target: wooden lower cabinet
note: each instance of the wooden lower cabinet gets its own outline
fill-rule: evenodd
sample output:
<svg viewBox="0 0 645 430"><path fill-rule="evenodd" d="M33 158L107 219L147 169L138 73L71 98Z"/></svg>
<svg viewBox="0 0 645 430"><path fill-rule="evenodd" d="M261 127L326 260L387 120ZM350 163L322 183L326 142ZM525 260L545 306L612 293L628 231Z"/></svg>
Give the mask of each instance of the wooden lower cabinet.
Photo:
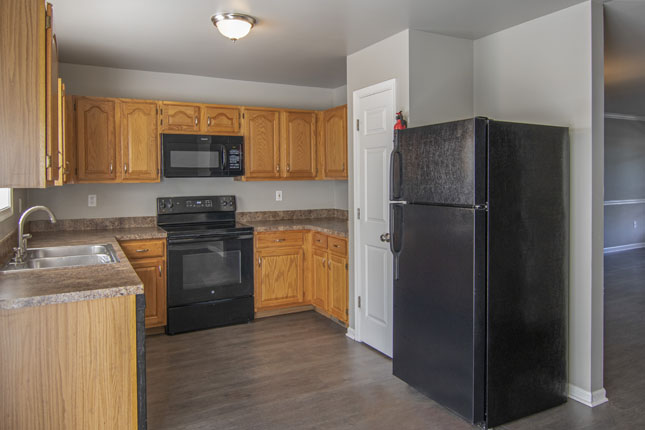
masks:
<svg viewBox="0 0 645 430"><path fill-rule="evenodd" d="M258 268L256 272L256 288L255 303L256 311L286 306L301 305L304 300L304 248L290 248L274 247L276 248L257 250Z"/></svg>
<svg viewBox="0 0 645 430"><path fill-rule="evenodd" d="M145 310L145 328L161 327L166 325L167 319L166 286L166 277L165 240L159 239L153 240L136 240L120 242L121 247L129 260L132 266L144 285L144 291L146 307Z"/></svg>
<svg viewBox="0 0 645 430"><path fill-rule="evenodd" d="M261 232L255 234L255 311L259 313L259 317L314 308L327 316L331 316L343 323L348 324L348 276L347 239L309 231L288 231L284 232Z"/></svg>

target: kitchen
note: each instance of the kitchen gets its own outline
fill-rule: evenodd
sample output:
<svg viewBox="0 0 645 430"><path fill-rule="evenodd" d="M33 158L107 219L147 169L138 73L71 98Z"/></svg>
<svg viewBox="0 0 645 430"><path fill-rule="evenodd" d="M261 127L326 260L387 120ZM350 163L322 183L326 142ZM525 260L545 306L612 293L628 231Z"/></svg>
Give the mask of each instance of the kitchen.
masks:
<svg viewBox="0 0 645 430"><path fill-rule="evenodd" d="M274 77L276 70L269 67L265 75L275 83L248 82L229 78L190 76L186 74L128 69L115 59L110 67L92 63L87 52L88 59L58 65L66 90L65 129L71 150L63 144L62 159L55 150L41 156L38 166L61 166L58 181L73 180L74 175L79 183L41 189L30 183L26 192L15 185L16 208L43 205L51 209L59 221L53 225L46 219L32 219L30 246L47 246L47 235L71 236L79 231L122 230L133 227L156 231L150 235L115 233L110 240L120 261L128 260L143 282L170 270L170 241L156 230L161 210L178 201L191 214L214 213L228 215L227 225L237 222L255 227L253 258L255 323L216 330L212 333L237 333L242 339L242 329L268 326L282 321L308 322L316 327L330 323L339 337L338 342L352 342L343 335L345 325L352 336L354 314L359 310L354 288L354 197L352 132L340 132L341 138L330 138L339 128L347 130L353 114L352 93L379 80L357 85L351 54L341 80L331 80L321 87L288 85ZM222 132L205 133L213 119L212 108L226 111L230 125L223 136L244 136L244 175L225 178L173 178L165 176L166 160L161 147L144 155L128 146L128 113L143 105L156 109L133 121L145 121L146 127L132 127L135 132L149 129L152 136L178 135L219 136ZM164 331L165 294L146 295L147 320L157 319L146 342L150 348L163 351L162 339L200 339L206 343L205 331L171 337L152 335ZM450 112L450 105L433 121L424 121L415 105L414 90L398 105L395 110L402 108L413 126L473 116L471 102L469 112ZM86 128L106 135L107 151L88 155L84 121L105 121L100 125ZM244 43L262 35L261 19L248 38L222 46L223 51L244 47ZM254 144L255 132L251 114L257 115L259 128L271 145ZM54 27L63 30L66 17L55 5ZM274 314L315 309L319 312L272 318ZM296 139L305 139L304 151L289 151ZM158 293L171 284L169 276L155 283ZM148 379L148 399L154 398L151 387L160 387L161 381ZM318 275L307 267L322 267L324 262L328 269ZM285 334L294 329L285 322L281 329ZM211 38L220 37L210 23ZM288 131L296 127L295 138L292 142ZM417 82L409 70L410 88ZM281 282L289 272L294 282ZM163 408L156 402L155 419ZM40 179L46 182L47 171L44 167ZM10 182L19 174L13 166ZM10 165L3 164L2 172L9 172ZM66 48L61 37L61 58ZM290 272L280 267L300 267ZM66 161L70 161L70 170L66 173ZM281 269L288 272L262 272Z"/></svg>

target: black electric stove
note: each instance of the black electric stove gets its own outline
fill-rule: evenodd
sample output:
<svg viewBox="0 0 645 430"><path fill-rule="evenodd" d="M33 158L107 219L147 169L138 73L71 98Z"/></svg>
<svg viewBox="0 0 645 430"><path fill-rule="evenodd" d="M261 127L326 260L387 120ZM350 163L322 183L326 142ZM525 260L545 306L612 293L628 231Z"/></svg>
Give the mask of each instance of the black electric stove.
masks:
<svg viewBox="0 0 645 430"><path fill-rule="evenodd" d="M248 322L254 318L253 287L253 228L235 222L236 201L234 196L200 196L196 197L165 197L157 199L157 225L168 232L167 243L167 303L168 307L166 333L171 334Z"/></svg>

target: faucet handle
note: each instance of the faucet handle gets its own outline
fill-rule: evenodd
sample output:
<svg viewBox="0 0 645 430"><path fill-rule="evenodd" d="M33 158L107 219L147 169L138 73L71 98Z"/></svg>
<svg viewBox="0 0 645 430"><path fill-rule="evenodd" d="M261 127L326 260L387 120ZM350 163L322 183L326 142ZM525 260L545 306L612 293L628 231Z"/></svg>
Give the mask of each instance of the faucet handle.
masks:
<svg viewBox="0 0 645 430"><path fill-rule="evenodd" d="M22 235L23 239L31 239L32 237L32 235L28 233L26 233Z"/></svg>

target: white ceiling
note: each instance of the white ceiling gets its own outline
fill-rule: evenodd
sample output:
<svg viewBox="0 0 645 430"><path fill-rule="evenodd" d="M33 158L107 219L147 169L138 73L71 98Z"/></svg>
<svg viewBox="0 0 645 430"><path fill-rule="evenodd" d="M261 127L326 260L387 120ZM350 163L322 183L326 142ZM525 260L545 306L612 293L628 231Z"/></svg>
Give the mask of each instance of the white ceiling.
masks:
<svg viewBox="0 0 645 430"><path fill-rule="evenodd" d="M346 81L346 56L402 30L410 28L466 38L475 39L581 2L582 0L50 0L54 5L55 30L59 43L62 62L287 84L334 88L344 85ZM219 35L211 23L210 16L216 12L238 12L252 15L258 19L258 24L246 38L234 43Z"/></svg>
<svg viewBox="0 0 645 430"><path fill-rule="evenodd" d="M605 111L607 112L645 116L645 1L637 1L613 0L605 4Z"/></svg>

